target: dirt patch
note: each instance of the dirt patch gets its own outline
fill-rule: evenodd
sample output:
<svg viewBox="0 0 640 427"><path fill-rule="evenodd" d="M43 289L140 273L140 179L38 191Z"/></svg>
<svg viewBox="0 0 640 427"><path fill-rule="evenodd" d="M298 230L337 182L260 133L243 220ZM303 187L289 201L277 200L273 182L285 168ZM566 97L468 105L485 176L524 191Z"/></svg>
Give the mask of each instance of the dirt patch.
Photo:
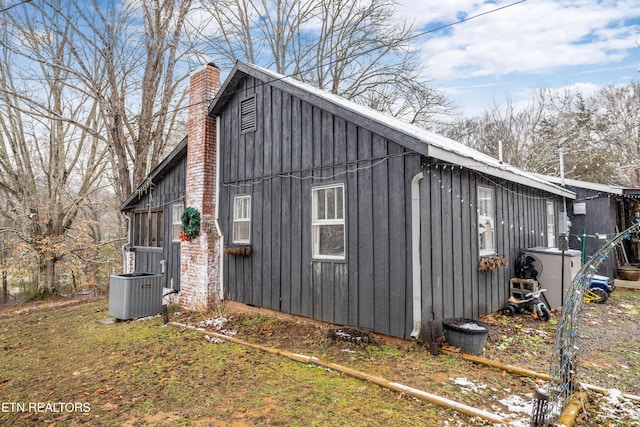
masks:
<svg viewBox="0 0 640 427"><path fill-rule="evenodd" d="M74 306L91 302L96 300L93 298L88 298L80 297L72 299L61 297L56 297L45 300L26 303L22 304L18 303L13 303L5 305L0 305L0 318L14 316L39 311L57 308Z"/></svg>
<svg viewBox="0 0 640 427"><path fill-rule="evenodd" d="M579 349L579 376L581 381L607 388L615 388L631 394L640 394L640 342L638 338L640 334L640 291L620 289L614 292L609 300L604 304L586 304L583 314L577 342ZM552 353L558 314L554 314L550 322L542 322L527 316L521 316L510 318L495 313L483 319L491 325L485 356L538 371L549 372ZM623 373L619 375L613 371L621 369Z"/></svg>

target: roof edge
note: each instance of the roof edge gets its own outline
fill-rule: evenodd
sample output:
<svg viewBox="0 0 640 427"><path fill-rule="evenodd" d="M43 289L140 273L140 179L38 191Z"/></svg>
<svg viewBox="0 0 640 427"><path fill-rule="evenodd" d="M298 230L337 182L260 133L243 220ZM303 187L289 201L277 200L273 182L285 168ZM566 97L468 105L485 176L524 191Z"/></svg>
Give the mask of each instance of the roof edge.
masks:
<svg viewBox="0 0 640 427"><path fill-rule="evenodd" d="M125 211L136 200L138 193L149 179L153 179L158 176L172 165L173 161L184 151L186 156L188 137L185 136L181 141L158 165L148 174L143 182L136 187L136 188L123 203L119 207L120 211Z"/></svg>
<svg viewBox="0 0 640 427"><path fill-rule="evenodd" d="M231 93L245 76L251 76L294 94L304 94L306 100L322 108L329 106L340 111L342 116L382 136L422 155L457 164L499 178L504 179L564 197L575 199L577 194L516 167L501 163L496 159L454 140L432 132L346 99L294 79L248 63L238 61L222 86L216 97L209 106L208 113L212 115L219 114L227 103Z"/></svg>

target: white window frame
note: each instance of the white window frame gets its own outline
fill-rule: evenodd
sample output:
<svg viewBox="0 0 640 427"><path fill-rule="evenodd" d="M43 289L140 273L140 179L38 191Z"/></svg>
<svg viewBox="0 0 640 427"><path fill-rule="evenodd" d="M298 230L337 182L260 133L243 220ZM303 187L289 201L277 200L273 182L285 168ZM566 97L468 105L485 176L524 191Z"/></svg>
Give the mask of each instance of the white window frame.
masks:
<svg viewBox="0 0 640 427"><path fill-rule="evenodd" d="M551 248L556 247L556 225L555 227L556 219L556 206L554 200L546 200L546 220L547 242L547 247Z"/></svg>
<svg viewBox="0 0 640 427"><path fill-rule="evenodd" d="M184 211L184 204L174 204L172 207L172 241L176 242L180 242L180 232L182 229L182 220L181 218Z"/></svg>
<svg viewBox="0 0 640 427"><path fill-rule="evenodd" d="M235 244L249 244L251 241L251 195L241 195L239 196L235 196L233 200L233 233L232 242ZM248 229L247 236L242 236L238 237L238 230L236 226L241 224L248 224Z"/></svg>
<svg viewBox="0 0 640 427"><path fill-rule="evenodd" d="M493 188L485 186L477 186L477 202L478 224L478 244L480 256L496 255L496 226L495 191ZM485 238L485 245L482 244L483 240L482 234L490 232L490 242Z"/></svg>
<svg viewBox="0 0 640 427"><path fill-rule="evenodd" d="M314 259L325 260L346 260L346 254L345 199L345 188L344 183L335 184L312 187L312 253ZM320 237L322 228L328 226L342 226L342 254L331 254L321 253ZM333 212L329 212L329 200L327 191L332 189L340 190L341 196L334 191ZM325 198L323 202L325 211L323 216L319 211L321 204L319 199L321 195Z"/></svg>

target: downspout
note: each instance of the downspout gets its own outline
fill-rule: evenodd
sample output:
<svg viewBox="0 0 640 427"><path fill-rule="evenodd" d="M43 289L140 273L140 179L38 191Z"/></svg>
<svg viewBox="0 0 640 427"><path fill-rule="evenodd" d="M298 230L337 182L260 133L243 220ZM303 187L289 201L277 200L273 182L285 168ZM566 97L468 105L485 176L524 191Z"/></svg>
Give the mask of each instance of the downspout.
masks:
<svg viewBox="0 0 640 427"><path fill-rule="evenodd" d="M413 177L411 184L411 225L412 265L412 283L413 305L413 329L411 333L411 337L416 340L421 340L422 330L422 307L421 284L422 280L421 273L420 235L421 222L420 219L420 183L425 177L424 172L422 171Z"/></svg>
<svg viewBox="0 0 640 427"><path fill-rule="evenodd" d="M124 216L126 217L127 229L127 243L123 244L121 249L123 258L123 272L126 273L132 273L127 270L128 264L127 253L126 249L129 245L130 247L131 239L131 219L129 213L128 213Z"/></svg>
<svg viewBox="0 0 640 427"><path fill-rule="evenodd" d="M218 236L219 254L219 301L224 301L224 277L223 273L224 269L224 238L219 221L219 205L221 185L220 184L220 117L216 116L216 169L214 189L215 193L215 207L214 222Z"/></svg>

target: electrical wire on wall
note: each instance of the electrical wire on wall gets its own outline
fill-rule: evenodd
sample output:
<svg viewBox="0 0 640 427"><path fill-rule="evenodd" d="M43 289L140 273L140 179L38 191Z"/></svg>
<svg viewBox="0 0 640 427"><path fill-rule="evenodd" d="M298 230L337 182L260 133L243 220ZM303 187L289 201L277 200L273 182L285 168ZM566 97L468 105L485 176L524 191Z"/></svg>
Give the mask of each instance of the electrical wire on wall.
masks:
<svg viewBox="0 0 640 427"><path fill-rule="evenodd" d="M340 164L298 169L285 172L271 174L261 177L250 178L234 181L224 181L221 185L225 187L238 188L247 188L255 186L269 180L278 178L302 180L332 180L338 177L348 174L371 169L391 159L403 157L409 155L418 155L418 153L408 151L398 154L359 160ZM321 175L314 175L313 172L337 168L347 168L343 171L337 172L327 176ZM357 166L362 163L371 163L363 166ZM302 175L309 172L309 175Z"/></svg>

